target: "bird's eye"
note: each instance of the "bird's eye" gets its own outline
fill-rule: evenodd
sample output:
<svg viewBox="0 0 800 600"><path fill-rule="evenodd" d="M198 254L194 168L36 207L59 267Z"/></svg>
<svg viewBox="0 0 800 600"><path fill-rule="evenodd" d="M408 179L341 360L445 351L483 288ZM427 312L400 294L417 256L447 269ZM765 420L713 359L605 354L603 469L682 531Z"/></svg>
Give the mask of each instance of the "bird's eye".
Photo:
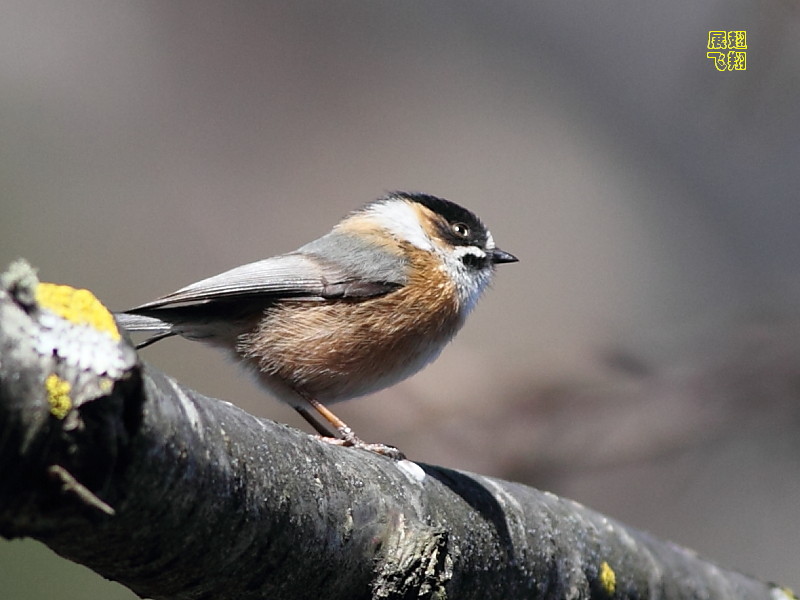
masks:
<svg viewBox="0 0 800 600"><path fill-rule="evenodd" d="M470 230L468 226L463 223L454 223L452 226L452 231L459 237L463 239L469 238L470 234Z"/></svg>

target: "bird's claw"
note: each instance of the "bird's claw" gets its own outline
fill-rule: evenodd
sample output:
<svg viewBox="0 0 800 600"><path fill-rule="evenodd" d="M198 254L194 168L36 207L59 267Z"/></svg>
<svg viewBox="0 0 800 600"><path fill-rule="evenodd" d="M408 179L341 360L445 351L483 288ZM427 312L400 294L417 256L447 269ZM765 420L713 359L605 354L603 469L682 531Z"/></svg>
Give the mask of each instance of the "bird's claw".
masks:
<svg viewBox="0 0 800 600"><path fill-rule="evenodd" d="M353 435L348 436L346 439L317 435L317 439L336 446L351 447L364 450L384 456L398 461L406 459L405 455L396 447L379 443L368 443Z"/></svg>

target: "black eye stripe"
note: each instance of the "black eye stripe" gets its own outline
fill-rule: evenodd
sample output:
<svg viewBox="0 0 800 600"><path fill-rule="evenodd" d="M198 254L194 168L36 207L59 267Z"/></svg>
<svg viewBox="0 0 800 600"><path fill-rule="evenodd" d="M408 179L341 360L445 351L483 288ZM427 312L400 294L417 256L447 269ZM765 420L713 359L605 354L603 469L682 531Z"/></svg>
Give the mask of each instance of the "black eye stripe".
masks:
<svg viewBox="0 0 800 600"><path fill-rule="evenodd" d="M463 246L472 244L469 238L457 234L451 224L447 223L438 223L437 228L442 238L453 245Z"/></svg>
<svg viewBox="0 0 800 600"><path fill-rule="evenodd" d="M461 258L462 263L468 267L477 268L481 268L486 264L487 260L485 256L481 257L475 254L471 253L465 253Z"/></svg>

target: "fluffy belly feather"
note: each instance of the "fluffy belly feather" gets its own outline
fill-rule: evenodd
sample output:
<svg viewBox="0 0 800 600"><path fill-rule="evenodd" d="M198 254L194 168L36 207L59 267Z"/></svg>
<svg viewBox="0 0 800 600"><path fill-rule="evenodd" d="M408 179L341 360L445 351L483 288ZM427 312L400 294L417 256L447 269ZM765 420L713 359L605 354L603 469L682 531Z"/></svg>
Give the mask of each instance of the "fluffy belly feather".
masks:
<svg viewBox="0 0 800 600"><path fill-rule="evenodd" d="M426 292L420 295L407 286L384 296L357 301L341 301L313 304L306 302L283 302L268 308L258 330L240 338L237 352L259 371L258 376L263 385L279 398L292 404L297 403L296 392L309 395L322 402L329 403L367 394L389 386L412 375L436 358L462 324L452 290L426 284Z"/></svg>

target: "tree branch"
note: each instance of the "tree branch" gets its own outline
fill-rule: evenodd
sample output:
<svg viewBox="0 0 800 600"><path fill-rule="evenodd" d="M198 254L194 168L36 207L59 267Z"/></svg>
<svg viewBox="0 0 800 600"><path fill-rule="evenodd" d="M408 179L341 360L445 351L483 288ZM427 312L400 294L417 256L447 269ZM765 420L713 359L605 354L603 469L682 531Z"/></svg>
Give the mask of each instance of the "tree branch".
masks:
<svg viewBox="0 0 800 600"><path fill-rule="evenodd" d="M789 592L698 559L694 553L619 524L573 502L514 483L328 445L296 430L250 415L228 403L201 396L141 362L89 292L39 284L28 266L17 262L2 278L0 293L0 536L38 538L58 553L151 598L327 598L623 598L791 598Z"/></svg>

